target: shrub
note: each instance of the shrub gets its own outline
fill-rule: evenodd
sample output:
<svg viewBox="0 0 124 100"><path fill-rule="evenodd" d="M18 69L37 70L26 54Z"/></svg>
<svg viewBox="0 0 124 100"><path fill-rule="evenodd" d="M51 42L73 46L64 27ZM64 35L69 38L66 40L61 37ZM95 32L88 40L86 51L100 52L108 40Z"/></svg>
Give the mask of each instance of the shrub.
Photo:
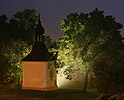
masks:
<svg viewBox="0 0 124 100"><path fill-rule="evenodd" d="M19 84L20 79L22 76L22 65L21 61L30 51L31 50L31 46L29 46L26 42L18 40L17 41L13 40L11 40L9 41L3 45L2 46L0 54L1 55L0 58L1 63L0 66L0 72L1 80L0 78L1 83L9 83L18 82Z"/></svg>
<svg viewBox="0 0 124 100"><path fill-rule="evenodd" d="M122 57L121 59L121 55L120 57L115 57L107 59L106 57L103 57L94 63L93 69L96 77L95 82L98 92L101 93L112 95L116 94L120 94L124 93L124 72L123 74L124 68L124 63Z"/></svg>
<svg viewBox="0 0 124 100"><path fill-rule="evenodd" d="M108 95L102 94L97 98L95 99L98 100L124 100L124 94L120 95Z"/></svg>

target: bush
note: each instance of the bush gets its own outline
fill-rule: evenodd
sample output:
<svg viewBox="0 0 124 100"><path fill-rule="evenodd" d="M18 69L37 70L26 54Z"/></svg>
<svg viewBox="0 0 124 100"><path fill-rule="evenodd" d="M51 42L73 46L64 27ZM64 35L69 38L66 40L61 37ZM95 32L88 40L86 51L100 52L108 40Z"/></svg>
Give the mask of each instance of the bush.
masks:
<svg viewBox="0 0 124 100"><path fill-rule="evenodd" d="M106 57L103 57L95 62L93 68L95 75L96 79L95 77L95 82L98 92L101 93L112 95L116 94L120 94L124 93L124 71L123 73L124 69L124 63L122 57L123 56L117 57L118 56L111 58L107 59Z"/></svg>
<svg viewBox="0 0 124 100"><path fill-rule="evenodd" d="M0 83L11 83L15 82L19 83L20 79L22 76L22 65L21 60L30 52L31 48L31 46L29 46L26 42L18 40L17 41L11 40L6 43L4 41L4 45L2 45L0 55L1 55L0 58L1 63L0 66Z"/></svg>
<svg viewBox="0 0 124 100"><path fill-rule="evenodd" d="M124 94L120 95L108 95L102 94L97 98L95 99L98 100L124 100Z"/></svg>
<svg viewBox="0 0 124 100"><path fill-rule="evenodd" d="M97 98L95 99L98 100L109 100L107 99L111 96L103 94L102 94Z"/></svg>

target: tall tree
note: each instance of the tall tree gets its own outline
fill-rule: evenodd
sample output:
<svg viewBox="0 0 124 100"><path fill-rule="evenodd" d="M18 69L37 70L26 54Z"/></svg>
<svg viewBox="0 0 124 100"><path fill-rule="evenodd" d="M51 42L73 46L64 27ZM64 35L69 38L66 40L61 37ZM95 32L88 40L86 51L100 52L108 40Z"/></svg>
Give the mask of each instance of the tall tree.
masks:
<svg viewBox="0 0 124 100"><path fill-rule="evenodd" d="M122 38L120 34L120 30L122 27L122 25L116 22L114 17L110 16L104 16L103 11L98 11L100 10L96 9L95 10L88 14L82 14L84 13L79 14L77 13L73 14L73 13L67 16L67 19L62 20L62 29L65 33L64 37L63 38L58 41L60 41L64 44L62 45L68 45L72 44L73 46L72 51L68 54L72 53L73 55L73 59L77 57L82 59L80 60L82 64L83 65L76 67L81 70L83 69L85 72L84 88L84 92L86 92L88 76L89 71L93 70L91 66L94 61L94 60L99 59L100 55L103 55L105 51L106 52L110 52L108 54L112 54L111 52L113 52L114 48L115 47L119 47L115 45L122 45ZM69 69L69 67L72 69L74 67L70 66L67 68ZM72 47L68 46L68 47L69 49ZM64 61L63 63L65 63Z"/></svg>

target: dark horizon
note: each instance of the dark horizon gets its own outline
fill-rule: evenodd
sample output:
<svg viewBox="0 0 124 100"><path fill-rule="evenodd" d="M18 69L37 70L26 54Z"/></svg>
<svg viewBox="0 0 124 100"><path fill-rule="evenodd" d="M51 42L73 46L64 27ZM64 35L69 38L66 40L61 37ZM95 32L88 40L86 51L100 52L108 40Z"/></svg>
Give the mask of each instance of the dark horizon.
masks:
<svg viewBox="0 0 124 100"><path fill-rule="evenodd" d="M52 38L52 40L55 40L63 36L63 31L61 31L61 20L67 18L65 17L71 13L77 13L75 12L84 13L88 13L92 12L95 8L99 8L97 9L104 11L104 14L105 16L110 15L114 17L115 17L116 21L120 23L124 26L124 14L123 12L124 6L123 7L124 1L122 0L103 0L105 1L99 0L93 0L95 1L87 0L68 0L69 1L65 0L61 1L55 0L50 1L48 0L23 0L19 1L15 0L9 1L11 0L1 0L0 3L0 15L4 14L7 15L8 18L11 18L13 14L14 14L19 11L23 11L25 9L35 9L38 15L39 12L41 15L41 20L42 24L46 31L44 32ZM124 36L124 27L123 28L121 31L121 35Z"/></svg>

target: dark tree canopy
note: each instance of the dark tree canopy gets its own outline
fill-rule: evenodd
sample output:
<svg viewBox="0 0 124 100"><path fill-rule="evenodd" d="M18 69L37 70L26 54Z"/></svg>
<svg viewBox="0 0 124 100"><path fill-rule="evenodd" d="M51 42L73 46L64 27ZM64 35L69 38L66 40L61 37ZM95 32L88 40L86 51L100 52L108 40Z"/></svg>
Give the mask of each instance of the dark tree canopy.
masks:
<svg viewBox="0 0 124 100"><path fill-rule="evenodd" d="M0 28L1 26L0 30L1 28L0 33L0 35L3 40L8 40L12 39L16 40L20 39L21 40L26 41L31 44L32 44L34 40L33 41L34 33L34 28L36 24L37 20L38 22L38 17L36 16L36 12L33 8L33 10L29 9L25 9L24 11L16 12L18 13L14 14L12 18L7 22L7 17L4 15L0 16Z"/></svg>
<svg viewBox="0 0 124 100"><path fill-rule="evenodd" d="M0 16L0 40L1 40L7 36L8 30L8 26L6 14L5 16L4 14Z"/></svg>

